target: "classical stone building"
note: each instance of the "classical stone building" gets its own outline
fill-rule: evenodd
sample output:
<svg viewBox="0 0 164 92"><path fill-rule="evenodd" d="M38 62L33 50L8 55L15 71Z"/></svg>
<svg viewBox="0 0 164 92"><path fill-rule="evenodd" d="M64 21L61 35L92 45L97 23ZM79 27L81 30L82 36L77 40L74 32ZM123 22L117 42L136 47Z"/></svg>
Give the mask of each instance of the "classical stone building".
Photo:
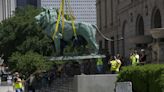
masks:
<svg viewBox="0 0 164 92"><path fill-rule="evenodd" d="M157 46L154 48L157 49L156 47L160 47L162 42L163 42L164 35L161 35L158 40L158 37L154 38L153 34L163 34L163 32L156 32L158 31L154 30L151 29L164 27L164 0L97 0L96 4L97 12L97 24L102 33L107 37L112 39L114 41L109 41L102 38L101 36L97 35L97 40L99 44L101 49L105 49L105 51L109 50L110 53L114 55L119 52L122 56L128 57L131 49L145 49L148 51L152 51L153 47ZM157 60L158 61L164 60L163 57L159 57L163 55L164 55L164 53L160 51L164 49L159 48L157 52L152 52L155 57L162 58ZM157 45L153 45L151 44L156 44L156 42L160 42L161 43L156 46ZM162 28L160 31L164 31ZM161 55L156 55L156 54L160 54Z"/></svg>

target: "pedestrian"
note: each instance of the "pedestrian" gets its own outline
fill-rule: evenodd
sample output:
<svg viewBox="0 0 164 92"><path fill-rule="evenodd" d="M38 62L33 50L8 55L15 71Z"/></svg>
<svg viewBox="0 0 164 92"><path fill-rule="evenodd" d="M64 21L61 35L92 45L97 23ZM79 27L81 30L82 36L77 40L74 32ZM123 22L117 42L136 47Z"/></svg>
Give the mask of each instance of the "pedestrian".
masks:
<svg viewBox="0 0 164 92"><path fill-rule="evenodd" d="M143 49L141 49L140 56L140 61L141 65L144 65L146 63L147 55L145 54L145 50Z"/></svg>
<svg viewBox="0 0 164 92"><path fill-rule="evenodd" d="M15 78L14 81L13 87L15 91L16 92L23 92L23 86L22 82L20 78Z"/></svg>
<svg viewBox="0 0 164 92"><path fill-rule="evenodd" d="M132 66L135 66L139 64L139 55L136 50L130 55L130 59Z"/></svg>
<svg viewBox="0 0 164 92"><path fill-rule="evenodd" d="M117 56L112 57L112 60L108 62L110 63L108 64L111 64L111 66L110 70L112 74L115 74L119 72L120 71L121 61L120 60L115 57Z"/></svg>
<svg viewBox="0 0 164 92"><path fill-rule="evenodd" d="M103 72L103 63L102 58L98 58L96 64L97 69L97 73L100 74Z"/></svg>

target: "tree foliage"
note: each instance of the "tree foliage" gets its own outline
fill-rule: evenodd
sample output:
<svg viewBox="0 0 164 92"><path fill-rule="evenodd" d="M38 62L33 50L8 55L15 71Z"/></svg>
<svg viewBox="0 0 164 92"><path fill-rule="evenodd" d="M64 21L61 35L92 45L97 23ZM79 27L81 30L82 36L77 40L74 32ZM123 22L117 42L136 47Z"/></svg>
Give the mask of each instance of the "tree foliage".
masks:
<svg viewBox="0 0 164 92"><path fill-rule="evenodd" d="M13 66L15 70L26 76L28 76L34 72L37 71L45 71L50 69L52 64L51 62L47 62L43 56L35 52L29 51L29 52L24 53L26 54L22 54L18 52L13 53L9 60L11 65L12 65L11 67Z"/></svg>
<svg viewBox="0 0 164 92"><path fill-rule="evenodd" d="M44 34L41 28L37 25L35 20L34 17L39 14L42 10L43 9L38 9L31 6L28 6L24 8L20 8L16 10L14 16L1 22L0 25L0 54L2 54L3 53L5 57L5 61L9 61L8 63L10 67L10 68L25 74L28 75L33 72L40 69L46 69L46 67L50 67L48 65L43 58L43 56L49 56L54 54L53 41L52 39L47 37L48 36ZM9 56L11 58L8 60Z"/></svg>
<svg viewBox="0 0 164 92"><path fill-rule="evenodd" d="M45 55L49 55L53 54L54 49L53 48L53 41L45 35L37 25L35 20L34 17L41 12L41 9L38 9L33 7L27 6L29 7L19 9L15 11L15 16L12 17L4 21L0 24L0 53L5 53L3 54L7 57L11 56L12 53L16 51L18 51L22 53L26 53L27 51L31 50L40 54Z"/></svg>
<svg viewBox="0 0 164 92"><path fill-rule="evenodd" d="M119 73L118 80L116 81L121 82L131 81L133 86L133 92L164 92L164 64L150 64L152 65L136 66L124 67L122 71Z"/></svg>

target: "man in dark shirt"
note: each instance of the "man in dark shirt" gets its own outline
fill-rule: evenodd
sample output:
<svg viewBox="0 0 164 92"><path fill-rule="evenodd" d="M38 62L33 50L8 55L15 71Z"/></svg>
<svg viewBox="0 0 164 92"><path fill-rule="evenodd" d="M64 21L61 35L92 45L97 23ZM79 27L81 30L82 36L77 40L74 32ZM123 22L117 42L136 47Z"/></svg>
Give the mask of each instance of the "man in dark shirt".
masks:
<svg viewBox="0 0 164 92"><path fill-rule="evenodd" d="M140 57L140 61L141 65L144 65L146 62L146 57L145 50L143 49L141 49Z"/></svg>

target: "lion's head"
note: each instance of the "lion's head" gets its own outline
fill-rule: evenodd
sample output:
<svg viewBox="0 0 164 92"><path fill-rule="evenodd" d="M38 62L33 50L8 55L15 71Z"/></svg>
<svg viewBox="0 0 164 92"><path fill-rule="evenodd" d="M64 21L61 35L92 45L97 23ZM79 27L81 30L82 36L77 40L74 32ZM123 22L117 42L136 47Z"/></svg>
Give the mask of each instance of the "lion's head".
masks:
<svg viewBox="0 0 164 92"><path fill-rule="evenodd" d="M41 28L46 29L47 26L51 24L52 24L57 21L57 13L55 9L47 9L45 10L36 16L35 18L37 22L37 25L38 23L40 27L41 25Z"/></svg>

